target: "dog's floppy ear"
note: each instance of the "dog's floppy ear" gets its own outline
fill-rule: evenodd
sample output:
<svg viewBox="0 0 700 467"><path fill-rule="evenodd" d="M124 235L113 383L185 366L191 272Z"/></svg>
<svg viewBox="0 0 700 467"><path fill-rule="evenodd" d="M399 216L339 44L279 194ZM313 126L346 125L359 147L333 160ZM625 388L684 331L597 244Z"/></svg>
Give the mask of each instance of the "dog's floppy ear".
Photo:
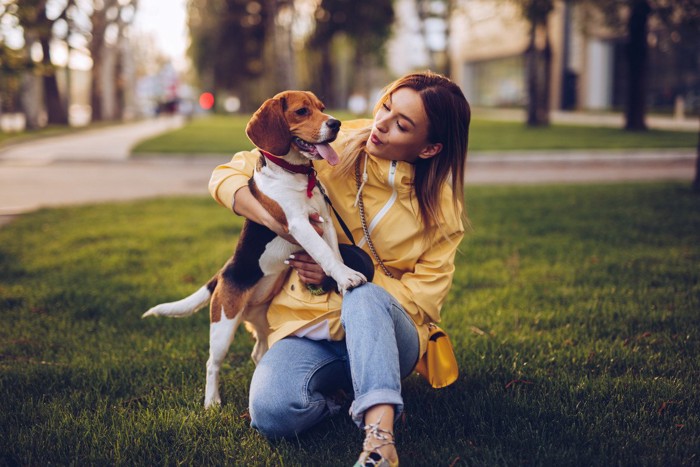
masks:
<svg viewBox="0 0 700 467"><path fill-rule="evenodd" d="M275 97L265 101L261 107L257 110L248 123L246 129L246 133L248 137L255 146L274 155L286 155L290 150L292 136L287 122L284 116L284 106L285 102L283 97Z"/></svg>

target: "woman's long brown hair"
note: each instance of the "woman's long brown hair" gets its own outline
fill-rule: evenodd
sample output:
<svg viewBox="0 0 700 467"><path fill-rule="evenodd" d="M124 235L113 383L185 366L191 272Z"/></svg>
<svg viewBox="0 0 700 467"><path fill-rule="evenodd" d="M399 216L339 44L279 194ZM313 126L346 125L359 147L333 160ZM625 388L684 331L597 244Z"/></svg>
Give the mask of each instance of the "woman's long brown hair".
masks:
<svg viewBox="0 0 700 467"><path fill-rule="evenodd" d="M429 121L428 137L429 143L442 143L442 149L440 153L428 159L418 159L415 163L414 189L420 210L421 219L426 228L424 232L429 237L439 230L445 219L440 201L443 184L451 177L451 186L453 194L453 207L458 216L468 223L464 206L464 183L470 120L470 107L460 88L446 77L432 72L422 72L407 75L390 84L384 91L374 110L375 114L384 102L397 90L405 87L415 90L421 97ZM363 152L372 128L364 128L351 135L342 150L341 163L338 168L343 174L354 174L355 161Z"/></svg>

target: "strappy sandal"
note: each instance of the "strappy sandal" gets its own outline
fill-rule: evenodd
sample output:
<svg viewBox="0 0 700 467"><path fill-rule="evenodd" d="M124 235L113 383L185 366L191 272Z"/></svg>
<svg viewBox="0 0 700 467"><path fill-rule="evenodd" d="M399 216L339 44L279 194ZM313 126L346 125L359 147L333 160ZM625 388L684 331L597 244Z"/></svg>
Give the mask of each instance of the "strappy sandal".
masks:
<svg viewBox="0 0 700 467"><path fill-rule="evenodd" d="M398 467L399 460L392 462L382 456L379 451L382 447L395 444L393 433L379 427L379 421L373 424L369 424L365 426L366 436L363 445L363 451L353 467Z"/></svg>

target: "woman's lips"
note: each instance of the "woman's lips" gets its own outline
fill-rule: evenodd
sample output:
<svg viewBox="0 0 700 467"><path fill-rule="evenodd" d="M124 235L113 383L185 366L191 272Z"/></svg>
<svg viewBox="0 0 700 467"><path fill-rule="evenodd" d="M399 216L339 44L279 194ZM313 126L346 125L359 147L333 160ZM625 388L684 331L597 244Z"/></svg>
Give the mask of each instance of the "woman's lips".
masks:
<svg viewBox="0 0 700 467"><path fill-rule="evenodd" d="M375 145L381 145L382 143L382 142L373 132L370 137L371 142Z"/></svg>

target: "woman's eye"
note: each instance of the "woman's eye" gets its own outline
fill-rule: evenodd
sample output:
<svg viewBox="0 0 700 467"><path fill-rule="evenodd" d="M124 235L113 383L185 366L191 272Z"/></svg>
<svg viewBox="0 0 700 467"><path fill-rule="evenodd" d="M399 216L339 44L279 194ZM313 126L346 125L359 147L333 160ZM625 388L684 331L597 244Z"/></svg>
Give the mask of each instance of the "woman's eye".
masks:
<svg viewBox="0 0 700 467"><path fill-rule="evenodd" d="M303 108L296 110L295 113L300 116L303 116L308 114L308 109L306 108Z"/></svg>
<svg viewBox="0 0 700 467"><path fill-rule="evenodd" d="M400 131L405 132L406 130L401 124L401 123L397 121L397 126Z"/></svg>
<svg viewBox="0 0 700 467"><path fill-rule="evenodd" d="M383 103L382 106L386 111L389 111L390 110L387 104L385 103Z"/></svg>

